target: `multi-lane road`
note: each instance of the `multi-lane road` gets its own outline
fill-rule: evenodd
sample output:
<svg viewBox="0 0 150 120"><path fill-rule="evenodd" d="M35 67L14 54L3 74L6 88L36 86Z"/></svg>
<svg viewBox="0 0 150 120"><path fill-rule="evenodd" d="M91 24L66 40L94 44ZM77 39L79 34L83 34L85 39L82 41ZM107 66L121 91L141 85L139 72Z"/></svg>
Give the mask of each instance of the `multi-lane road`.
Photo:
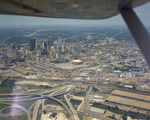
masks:
<svg viewBox="0 0 150 120"><path fill-rule="evenodd" d="M70 110L64 103L57 99L51 96L55 96L55 94L56 92L58 96L59 94L59 90L61 94L63 94L62 92L63 90L65 94L67 90L67 92L68 92L73 89L74 89L75 86L71 85L64 85L66 86L61 86L61 87L50 90L45 92L46 93L50 93L50 92L54 91L54 92L48 95L43 95L44 93L38 94L33 93L31 94L30 92L28 97L32 97L32 95L36 96L40 96L41 97L28 98L28 99L24 96L17 97L17 99L16 100L14 99L15 97L10 98L12 99L6 99L0 98L1 104L6 104L10 105L11 108L16 107L14 108L18 108L22 110L27 114L28 120L31 120L30 111L33 106L34 106L33 115L32 120L36 120L39 108L42 103L47 99L52 99L58 102L62 105L64 106L64 107L68 112L71 116L72 118L72 112ZM34 99L38 99L33 105L32 104L28 110L20 105L18 105L15 101L15 104L13 103L9 103L6 101L14 101L32 100ZM0 115L0 116L4 116L3 115L1 112L5 109L9 107L7 107L2 109L1 108ZM12 94L1 94L1 96L12 95ZM18 95L24 95L23 93L21 94ZM27 93L24 94L27 95ZM17 94L13 94L15 95L17 95Z"/></svg>

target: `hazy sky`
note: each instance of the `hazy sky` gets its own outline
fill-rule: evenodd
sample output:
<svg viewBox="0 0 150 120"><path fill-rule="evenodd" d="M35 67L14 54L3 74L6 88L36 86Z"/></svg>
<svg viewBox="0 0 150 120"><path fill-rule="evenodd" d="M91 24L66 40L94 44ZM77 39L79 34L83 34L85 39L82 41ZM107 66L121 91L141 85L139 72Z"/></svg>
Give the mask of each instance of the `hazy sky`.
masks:
<svg viewBox="0 0 150 120"><path fill-rule="evenodd" d="M34 17L20 16L4 15L0 15L0 25L31 25L29 24L36 25L48 25L59 24L57 25L63 24L61 25L66 24L90 24L107 25L125 25L124 21L121 16L120 14L118 15L108 19L100 20L80 20L64 19L58 19L50 18ZM141 6L134 9L136 13L139 17L142 22L145 26L150 26L150 2L146 4Z"/></svg>

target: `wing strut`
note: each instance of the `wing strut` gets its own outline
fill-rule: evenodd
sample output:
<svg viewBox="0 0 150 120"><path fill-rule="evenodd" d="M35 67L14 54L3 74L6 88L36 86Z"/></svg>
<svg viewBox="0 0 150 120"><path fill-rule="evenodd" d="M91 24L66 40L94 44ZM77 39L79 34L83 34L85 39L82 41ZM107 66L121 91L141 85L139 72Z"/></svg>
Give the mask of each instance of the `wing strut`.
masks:
<svg viewBox="0 0 150 120"><path fill-rule="evenodd" d="M133 36L136 41L136 42L141 50L144 56L146 61L147 61L149 67L150 69L150 36L149 34L139 19L135 13L132 8L123 8L119 10L127 25L130 30L130 32L131 32Z"/></svg>

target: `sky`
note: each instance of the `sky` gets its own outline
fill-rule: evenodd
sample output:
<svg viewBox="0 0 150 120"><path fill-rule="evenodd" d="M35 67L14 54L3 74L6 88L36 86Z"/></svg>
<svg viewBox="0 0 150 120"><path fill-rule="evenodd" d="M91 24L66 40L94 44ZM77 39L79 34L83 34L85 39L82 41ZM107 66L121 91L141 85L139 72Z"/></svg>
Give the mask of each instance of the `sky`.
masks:
<svg viewBox="0 0 150 120"><path fill-rule="evenodd" d="M123 21L121 14L120 16L120 14L116 16L114 16L114 17L102 20L81 20L65 19L57 19L51 18L35 17L20 16L12 15L0 15L0 26L3 25L56 25L79 25L83 24L98 25L125 25L124 19ZM150 26L150 2L136 8L134 8L135 13L136 13L142 22L145 26Z"/></svg>

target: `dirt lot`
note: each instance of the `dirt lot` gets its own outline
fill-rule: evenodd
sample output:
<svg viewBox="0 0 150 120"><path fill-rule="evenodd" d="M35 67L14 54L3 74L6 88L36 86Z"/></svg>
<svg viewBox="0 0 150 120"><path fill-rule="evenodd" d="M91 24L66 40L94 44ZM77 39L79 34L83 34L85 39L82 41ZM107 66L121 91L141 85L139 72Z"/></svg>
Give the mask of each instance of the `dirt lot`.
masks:
<svg viewBox="0 0 150 120"><path fill-rule="evenodd" d="M122 116L123 115L120 115L113 113L109 111L105 111L107 112L103 115L106 116L113 116L113 114L114 114L117 120L121 120Z"/></svg>

